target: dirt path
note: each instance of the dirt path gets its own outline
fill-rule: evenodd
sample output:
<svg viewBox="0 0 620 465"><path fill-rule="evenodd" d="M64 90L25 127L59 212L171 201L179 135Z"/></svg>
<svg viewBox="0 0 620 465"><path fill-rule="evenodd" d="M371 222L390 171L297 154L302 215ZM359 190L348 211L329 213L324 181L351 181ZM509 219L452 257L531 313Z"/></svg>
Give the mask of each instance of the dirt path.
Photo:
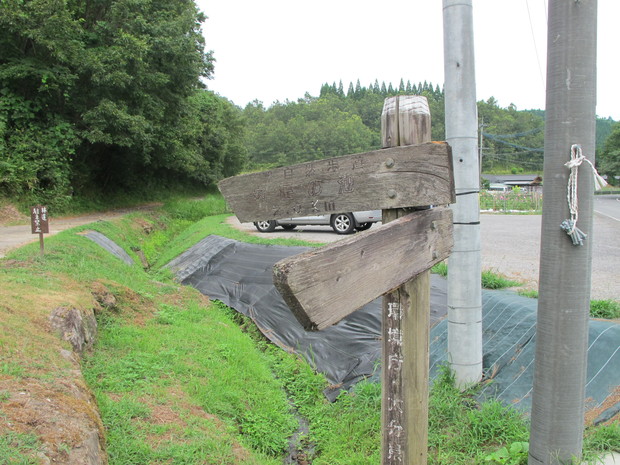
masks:
<svg viewBox="0 0 620 465"><path fill-rule="evenodd" d="M151 209L160 204L151 204L133 208L121 209L108 212L103 212L74 217L54 218L50 218L49 224L50 232L46 236L55 234L64 230L101 220L108 220L118 218L132 212ZM0 258L5 256L8 251L12 249L29 243L38 241L38 235L31 233L31 227L29 222L26 224L11 226L0 226ZM22 217L22 220L28 221L28 218Z"/></svg>

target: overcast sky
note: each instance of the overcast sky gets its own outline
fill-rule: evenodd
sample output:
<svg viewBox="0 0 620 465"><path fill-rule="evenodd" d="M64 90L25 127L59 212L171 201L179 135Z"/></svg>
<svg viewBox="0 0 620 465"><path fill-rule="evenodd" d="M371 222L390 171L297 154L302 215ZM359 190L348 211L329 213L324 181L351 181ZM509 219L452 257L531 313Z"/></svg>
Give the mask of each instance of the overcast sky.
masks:
<svg viewBox="0 0 620 465"><path fill-rule="evenodd" d="M437 0L197 0L198 7L208 16L203 28L207 49L213 51L216 60L214 78L207 82L207 87L242 107L256 98L268 106L275 101L296 100L306 93L318 97L322 84L342 81L346 91L349 83L359 80L364 87L377 80L398 86L401 78L414 84L424 80L444 86L443 57L442 2ZM493 95L503 108L513 103L520 109L543 109L545 104L546 30L548 0L473 0L474 30L476 65L477 99L486 100ZM597 116L620 119L620 0L598 0Z"/></svg>

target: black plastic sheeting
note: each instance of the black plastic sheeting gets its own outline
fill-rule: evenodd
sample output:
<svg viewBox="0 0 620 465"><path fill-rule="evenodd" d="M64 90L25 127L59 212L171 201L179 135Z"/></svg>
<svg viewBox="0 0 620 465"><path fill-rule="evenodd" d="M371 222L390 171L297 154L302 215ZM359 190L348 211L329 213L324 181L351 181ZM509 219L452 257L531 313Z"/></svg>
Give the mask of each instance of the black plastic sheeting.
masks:
<svg viewBox="0 0 620 465"><path fill-rule="evenodd" d="M85 236L96 243L109 252L124 262L129 265L133 265L134 263L133 259L129 256L125 250L119 246L113 241L103 234L96 231L88 231Z"/></svg>
<svg viewBox="0 0 620 465"><path fill-rule="evenodd" d="M333 387L325 394L332 400L342 388L347 388L363 378L378 378L380 368L381 334L381 298L377 299L349 316L336 325L319 332L306 332L292 314L272 283L272 268L274 263L286 257L304 252L309 248L250 244L216 236L209 236L168 264L182 283L193 286L212 299L217 299L253 319L264 335L283 349L300 354L320 372L324 374ZM530 410L534 361L536 311L537 301L506 291L483 291L483 364L486 377L491 379L482 390L480 396L484 398L495 398L526 412ZM588 409L600 407L620 382L620 325L604 321L591 321L586 393ZM431 285L431 333L430 355L431 377L436 375L440 366L447 361L447 322L444 318L446 311L446 280L432 274ZM600 415L611 415L619 409L615 403Z"/></svg>
<svg viewBox="0 0 620 465"><path fill-rule="evenodd" d="M537 300L523 297L509 291L483 291L482 296L483 308L483 367L485 378L489 380L480 392L480 398L494 398L525 412L530 412L533 381L536 329ZM591 320L589 324L589 339L586 384L586 410L599 409L620 385L620 325L609 321ZM444 320L431 330L430 359L430 368L431 378L436 375L440 366L447 361L447 320ZM620 403L615 403L604 410L594 422L605 421L619 412Z"/></svg>
<svg viewBox="0 0 620 465"><path fill-rule="evenodd" d="M347 388L361 379L372 376L377 370L381 352L380 333L381 299L377 299L352 314L337 324L320 332L306 332L296 319L273 285L272 270L274 264L281 259L306 251L310 248L248 244L217 236L210 236L168 264L182 283L193 286L211 299L216 299L250 317L266 337L285 350L301 354L319 371L325 375L332 388L326 392L327 398L334 399L342 388ZM435 278L432 283L432 298L436 311L430 316L436 324L442 316L440 310L445 310L445 280Z"/></svg>

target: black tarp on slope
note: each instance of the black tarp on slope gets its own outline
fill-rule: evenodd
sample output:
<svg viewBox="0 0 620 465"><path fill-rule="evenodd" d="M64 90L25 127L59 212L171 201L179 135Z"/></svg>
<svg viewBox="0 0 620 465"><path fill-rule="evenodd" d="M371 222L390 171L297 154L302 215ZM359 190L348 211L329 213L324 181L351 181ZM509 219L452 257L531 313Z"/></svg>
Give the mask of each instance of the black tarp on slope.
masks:
<svg viewBox="0 0 620 465"><path fill-rule="evenodd" d="M124 262L129 265L133 265L134 263L133 259L128 255L126 251L102 233L95 231L88 231L85 236Z"/></svg>
<svg viewBox="0 0 620 465"><path fill-rule="evenodd" d="M381 298L371 302L337 324L320 332L306 332L295 318L272 283L272 267L278 261L286 257L304 252L309 248L248 244L217 236L209 236L167 265L183 283L195 287L210 298L220 300L227 305L252 318L265 336L284 349L301 354L322 373L335 388L332 393L326 393L330 398L339 392L339 386L348 387L362 378L372 376L380 359L380 330ZM437 323L445 311L445 280L435 277L432 281L432 323Z"/></svg>
<svg viewBox="0 0 620 465"><path fill-rule="evenodd" d="M215 236L209 236L168 264L180 281L196 288L213 299L217 299L253 319L264 334L275 343L286 350L300 353L335 386L348 387L362 378L378 376L381 344L381 299L375 300L332 327L319 332L306 332L291 313L272 283L272 267L274 263L288 256L304 252L308 248L249 244ZM484 386L482 397L493 397L528 412L531 405L536 313L537 300L502 291L483 291L483 363L486 376L494 380ZM588 409L600 406L620 383L620 325L602 321L591 321L590 326L590 340L586 394L589 399ZM433 274L431 282L431 341L430 354L431 376L436 374L439 366L447 360L447 321L442 319L446 312L446 281ZM332 397L339 391L336 387L327 397Z"/></svg>
<svg viewBox="0 0 620 465"><path fill-rule="evenodd" d="M483 291L483 365L486 378L491 379L482 390L480 396L486 398L496 398L525 412L530 412L534 369L537 300L519 296L513 292L505 291ZM599 408L620 384L620 325L609 321L591 320L589 324L589 338L586 386L586 410ZM443 320L431 332L431 378L435 375L441 363L447 361L447 321ZM619 403L608 407L608 412L618 412Z"/></svg>

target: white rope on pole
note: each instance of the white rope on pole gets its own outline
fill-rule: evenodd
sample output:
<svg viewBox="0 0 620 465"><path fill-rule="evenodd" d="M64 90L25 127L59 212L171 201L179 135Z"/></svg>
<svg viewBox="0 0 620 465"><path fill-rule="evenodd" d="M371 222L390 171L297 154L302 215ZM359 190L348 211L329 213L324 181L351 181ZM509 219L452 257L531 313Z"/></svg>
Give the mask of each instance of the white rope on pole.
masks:
<svg viewBox="0 0 620 465"><path fill-rule="evenodd" d="M570 215L570 219L563 220L561 227L571 238L574 245L582 245L587 235L577 227L578 215L578 198L577 194L578 174L578 168L585 160L590 166L594 175L595 190L599 190L607 185L606 181L600 176L592 163L583 155L581 146L578 144L571 145L571 159L565 165L570 171L567 190L567 198Z"/></svg>

